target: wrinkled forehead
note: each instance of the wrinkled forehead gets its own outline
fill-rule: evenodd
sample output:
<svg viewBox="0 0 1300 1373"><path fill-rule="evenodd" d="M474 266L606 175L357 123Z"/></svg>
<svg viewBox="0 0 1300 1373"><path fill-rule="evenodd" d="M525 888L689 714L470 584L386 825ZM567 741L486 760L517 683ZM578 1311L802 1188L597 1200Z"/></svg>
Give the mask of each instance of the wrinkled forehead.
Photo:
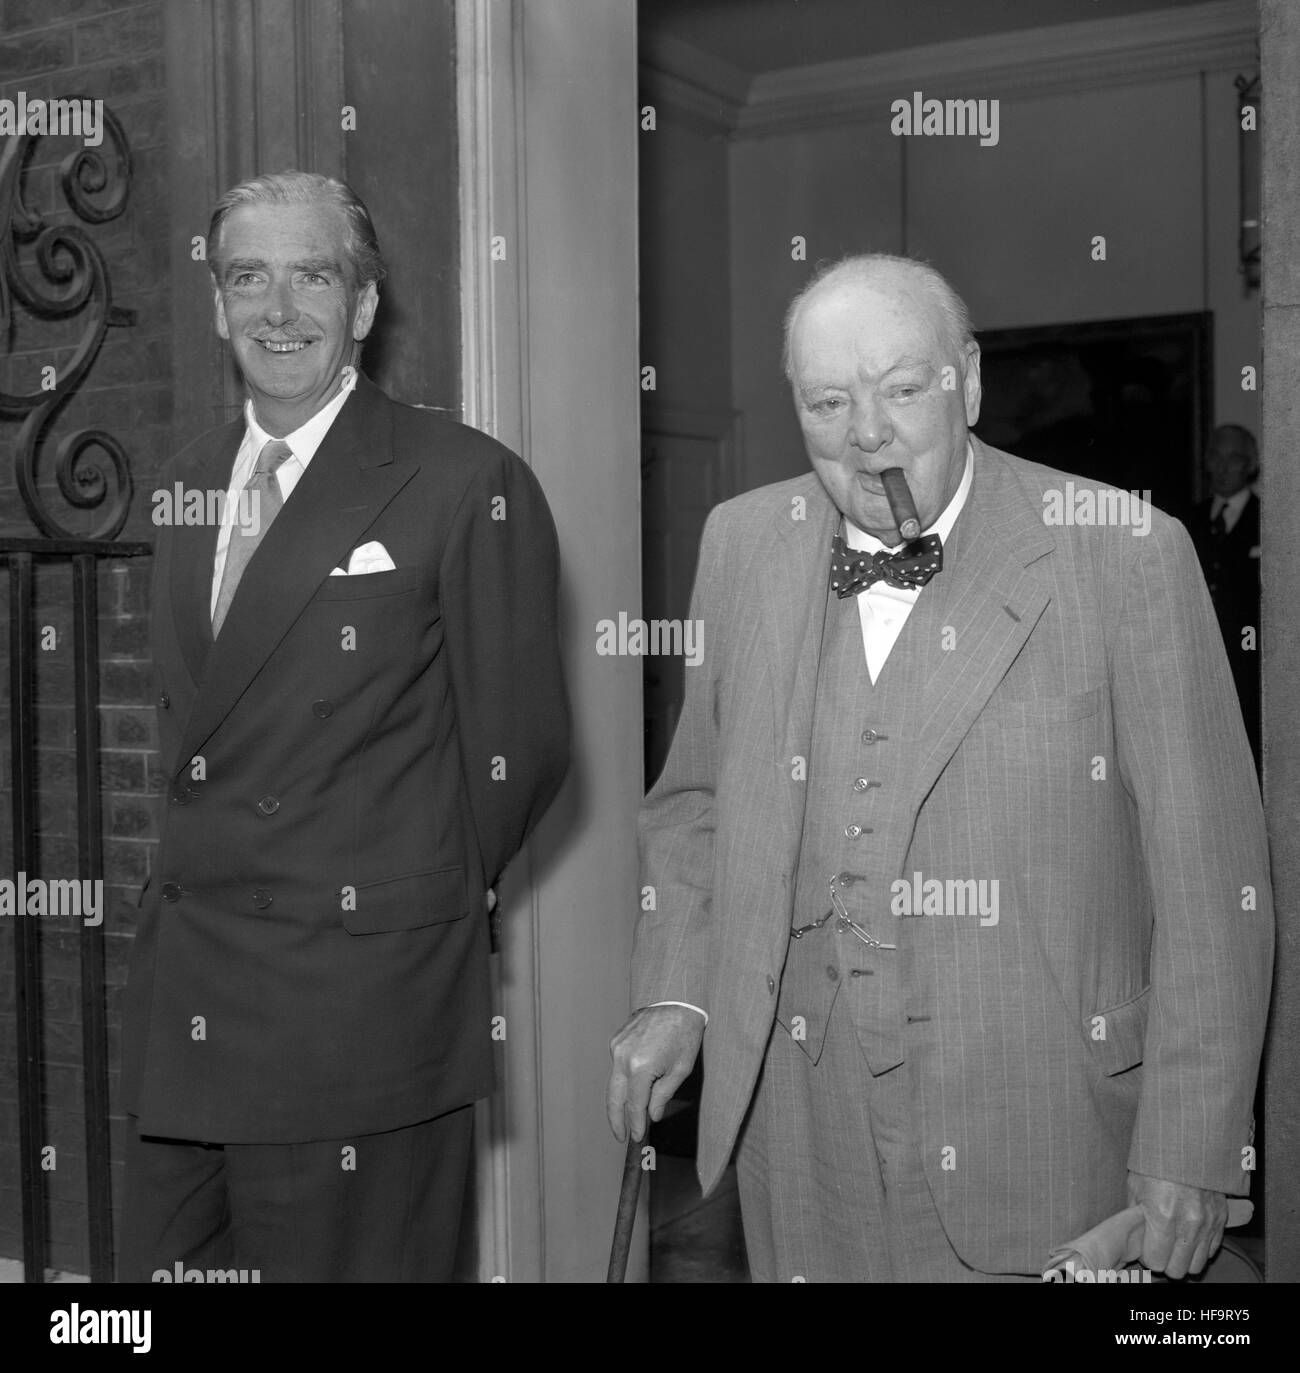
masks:
<svg viewBox="0 0 1300 1373"><path fill-rule="evenodd" d="M220 257L256 257L270 261L292 261L304 256L335 258L341 262L346 260L347 224L341 209L332 203L322 201L309 203L261 203L239 206L232 210L221 225L219 236Z"/></svg>
<svg viewBox="0 0 1300 1373"><path fill-rule="evenodd" d="M927 292L908 280L898 277L838 284L813 293L801 304L792 329L791 348L794 371L800 381L816 381L827 375L842 375L849 372L867 378L901 365L927 363L936 367L949 360L950 345L939 308Z"/></svg>

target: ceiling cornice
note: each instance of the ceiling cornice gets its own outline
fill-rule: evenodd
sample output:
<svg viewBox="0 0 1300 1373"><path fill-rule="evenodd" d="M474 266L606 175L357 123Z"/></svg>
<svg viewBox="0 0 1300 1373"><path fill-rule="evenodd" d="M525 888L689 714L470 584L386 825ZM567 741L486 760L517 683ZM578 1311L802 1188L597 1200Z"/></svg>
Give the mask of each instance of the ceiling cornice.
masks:
<svg viewBox="0 0 1300 1373"><path fill-rule="evenodd" d="M702 131L715 134L730 134L735 131L751 85L751 77L733 64L666 35L656 35L642 42L639 53L640 77L643 94Z"/></svg>
<svg viewBox="0 0 1300 1373"><path fill-rule="evenodd" d="M910 99L914 90L942 99L1019 98L1182 77L1202 71L1254 67L1258 60L1258 12L1255 0L1212 0L1195 6L1163 9L1117 19L1091 20L995 34L762 73L752 78L735 66L668 36L657 36L642 46L642 82L648 95L707 131L748 138L880 119L895 99Z"/></svg>

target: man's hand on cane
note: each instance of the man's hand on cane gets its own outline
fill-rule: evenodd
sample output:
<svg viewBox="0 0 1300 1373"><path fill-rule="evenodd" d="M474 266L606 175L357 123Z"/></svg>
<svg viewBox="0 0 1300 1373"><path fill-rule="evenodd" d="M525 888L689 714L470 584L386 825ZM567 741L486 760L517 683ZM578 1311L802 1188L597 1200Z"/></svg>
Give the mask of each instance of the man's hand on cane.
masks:
<svg viewBox="0 0 1300 1373"><path fill-rule="evenodd" d="M659 1121L672 1096L691 1071L699 1051L705 1027L704 1016L692 1009L672 1004L639 1009L609 1042L613 1064L607 1092L607 1113L612 1132L621 1143L628 1127L636 1140L643 1139L648 1128L647 1110L651 1121Z"/></svg>

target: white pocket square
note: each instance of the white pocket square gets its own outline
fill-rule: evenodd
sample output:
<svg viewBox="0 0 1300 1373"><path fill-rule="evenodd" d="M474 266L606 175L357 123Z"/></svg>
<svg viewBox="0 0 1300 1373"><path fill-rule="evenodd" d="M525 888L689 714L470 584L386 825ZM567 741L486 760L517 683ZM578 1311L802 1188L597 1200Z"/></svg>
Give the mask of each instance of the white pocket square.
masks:
<svg viewBox="0 0 1300 1373"><path fill-rule="evenodd" d="M374 540L355 549L350 556L346 567L336 567L331 571L330 576L362 575L395 570L395 564L382 543Z"/></svg>

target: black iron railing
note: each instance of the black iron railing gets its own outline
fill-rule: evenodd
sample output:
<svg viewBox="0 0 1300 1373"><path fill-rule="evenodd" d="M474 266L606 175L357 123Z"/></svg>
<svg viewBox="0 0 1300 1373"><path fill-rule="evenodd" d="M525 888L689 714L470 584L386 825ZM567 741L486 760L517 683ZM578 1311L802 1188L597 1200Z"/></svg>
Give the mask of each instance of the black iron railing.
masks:
<svg viewBox="0 0 1300 1373"><path fill-rule="evenodd" d="M41 135L11 135L0 153L0 345L9 349L16 302L37 320L79 319L83 326L70 361L61 368L54 385L12 392L0 387L0 415L22 418L14 461L15 484L38 537L0 537L0 560L8 565L13 857L15 874L38 870L35 666L37 646L34 570L37 559L68 564L72 575L78 877L94 883L104 878L99 756L97 571L101 559L146 555L151 545L118 540L130 510L131 484L126 451L103 429L84 428L63 436L53 448L53 475L64 509L55 507L40 476L53 420L90 372L108 328L134 325L135 312L113 306L107 263L90 236L76 223L49 223L24 202L25 173ZM23 1248L25 1281L43 1283L48 1252L46 1176L41 1166L44 1133L40 942L29 919L16 915L13 922ZM111 1281L113 1264L104 929L102 922L82 927L80 937L81 1013L90 1277L95 1281ZM130 190L131 162L127 141L118 120L105 108L102 128L111 157L84 146L64 159L59 169L62 194L76 217L87 224L105 223L123 213Z"/></svg>

